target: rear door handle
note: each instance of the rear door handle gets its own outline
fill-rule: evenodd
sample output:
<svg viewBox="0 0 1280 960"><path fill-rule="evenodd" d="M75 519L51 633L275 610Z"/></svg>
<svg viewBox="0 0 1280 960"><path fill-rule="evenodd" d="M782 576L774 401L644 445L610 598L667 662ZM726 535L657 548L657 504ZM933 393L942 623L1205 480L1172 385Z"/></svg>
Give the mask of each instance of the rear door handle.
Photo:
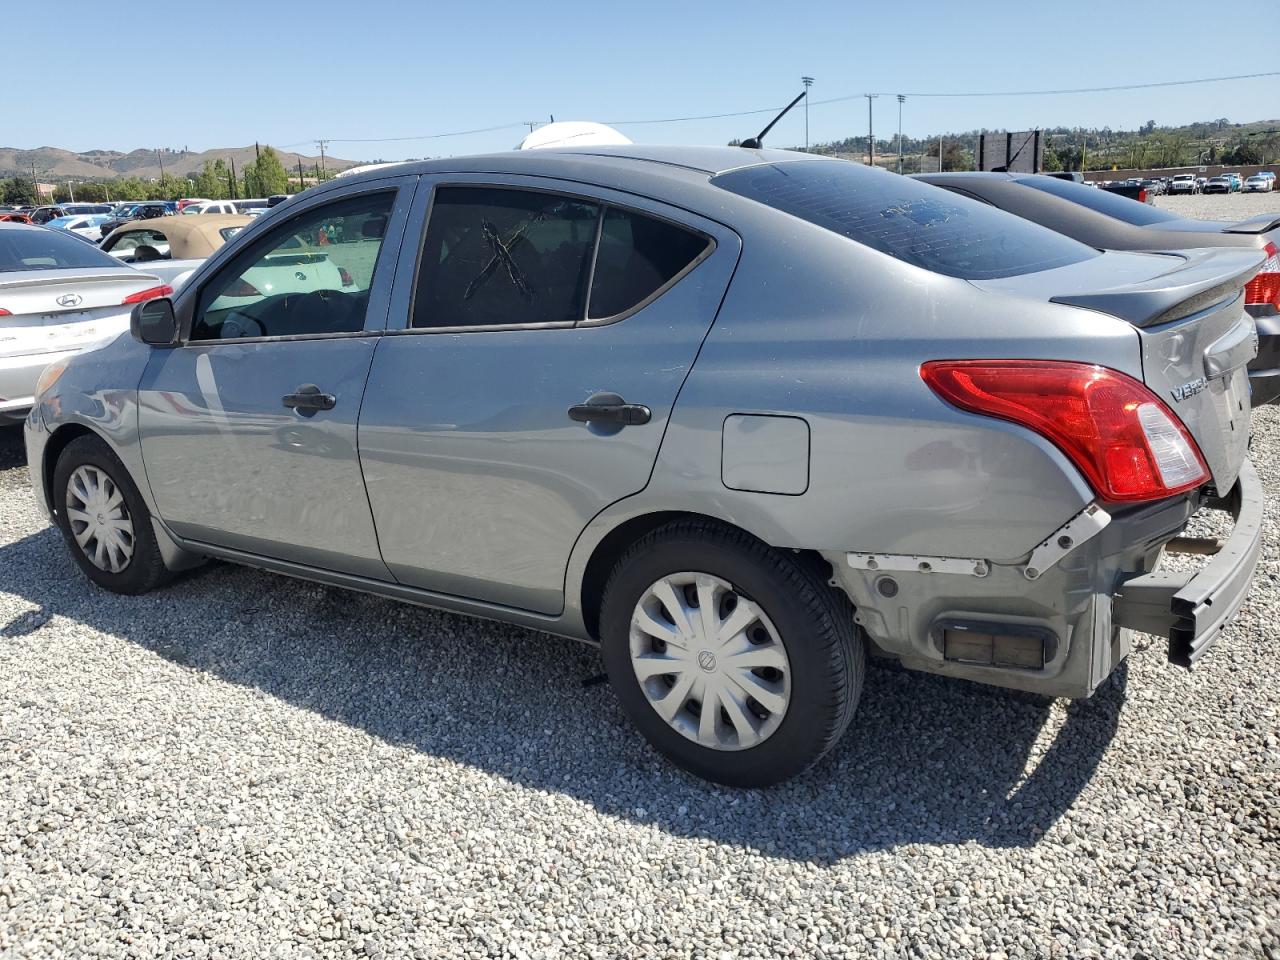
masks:
<svg viewBox="0 0 1280 960"><path fill-rule="evenodd" d="M332 394L322 392L316 384L303 384L296 388L296 392L283 396L282 403L285 407L301 411L331 410L336 406L337 398Z"/></svg>
<svg viewBox="0 0 1280 960"><path fill-rule="evenodd" d="M588 423L599 423L618 426L639 425L650 422L652 414L650 408L641 404L627 403L618 394L602 393L591 396L586 403L571 406L568 410L569 418L577 422Z"/></svg>

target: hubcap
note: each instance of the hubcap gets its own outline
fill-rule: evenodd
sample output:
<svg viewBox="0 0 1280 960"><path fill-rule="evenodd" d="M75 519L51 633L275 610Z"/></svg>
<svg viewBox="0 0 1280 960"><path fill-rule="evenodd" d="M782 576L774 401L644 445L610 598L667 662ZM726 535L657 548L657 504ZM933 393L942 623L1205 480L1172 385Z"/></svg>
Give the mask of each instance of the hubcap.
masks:
<svg viewBox="0 0 1280 960"><path fill-rule="evenodd" d="M73 472L68 482L66 494L66 513L74 539L87 558L99 569L118 574L128 566L134 551L134 527L121 490L105 472L94 466L82 465Z"/></svg>
<svg viewBox="0 0 1280 960"><path fill-rule="evenodd" d="M680 734L706 747L719 750L739 750L756 746L773 734L784 718L791 693L789 662L781 638L759 605L739 593L729 582L705 573L684 572L666 576L648 587L636 605L631 622L630 651L634 672L653 709Z"/></svg>

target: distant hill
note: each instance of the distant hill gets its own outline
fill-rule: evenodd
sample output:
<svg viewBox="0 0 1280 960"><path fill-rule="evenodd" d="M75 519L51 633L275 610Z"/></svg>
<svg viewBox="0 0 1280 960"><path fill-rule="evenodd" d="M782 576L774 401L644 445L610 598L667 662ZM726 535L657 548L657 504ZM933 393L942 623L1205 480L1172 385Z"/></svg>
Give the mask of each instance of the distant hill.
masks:
<svg viewBox="0 0 1280 960"><path fill-rule="evenodd" d="M54 147L43 147L32 150L0 147L0 177L31 176L33 165L37 180L109 180L119 177L133 177L141 179L159 179L161 159L165 175L187 177L198 174L206 162L221 158L230 165L233 160L237 169L241 169L255 158L254 145L244 147L219 148L198 152L162 149L158 158L155 150L140 149L125 153L116 151L94 150L78 153ZM286 169L295 170L300 159L304 169L309 170L321 161L319 157L276 149ZM324 165L328 171L342 170L362 162L326 156Z"/></svg>

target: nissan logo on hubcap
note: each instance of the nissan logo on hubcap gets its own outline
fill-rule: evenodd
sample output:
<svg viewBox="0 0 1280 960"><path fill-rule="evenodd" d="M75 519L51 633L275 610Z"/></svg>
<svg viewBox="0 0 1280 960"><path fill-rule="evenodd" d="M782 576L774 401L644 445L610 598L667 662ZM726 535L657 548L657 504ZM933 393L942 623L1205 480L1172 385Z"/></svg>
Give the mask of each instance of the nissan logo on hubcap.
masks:
<svg viewBox="0 0 1280 960"><path fill-rule="evenodd" d="M713 653L708 650L701 650L697 656L698 663L702 670L709 672L713 671L716 666L716 659Z"/></svg>
<svg viewBox="0 0 1280 960"><path fill-rule="evenodd" d="M57 298L56 303L61 306L66 307L72 307L80 305L84 300L80 295L72 293L73 294L67 294Z"/></svg>

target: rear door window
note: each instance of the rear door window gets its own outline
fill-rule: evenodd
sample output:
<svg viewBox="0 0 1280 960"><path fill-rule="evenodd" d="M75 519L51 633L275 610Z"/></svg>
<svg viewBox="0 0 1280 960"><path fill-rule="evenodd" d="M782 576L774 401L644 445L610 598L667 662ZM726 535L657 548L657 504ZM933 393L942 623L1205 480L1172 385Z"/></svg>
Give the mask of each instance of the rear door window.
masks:
<svg viewBox="0 0 1280 960"><path fill-rule="evenodd" d="M565 196L534 191L480 187L440 187L434 196L419 272L411 325L416 328L486 326L516 324L571 324L583 319L591 259L601 208L598 204Z"/></svg>
<svg viewBox="0 0 1280 960"><path fill-rule="evenodd" d="M1056 268L1099 256L1092 248L1023 219L918 181L846 161L803 160L747 167L713 177L712 184L797 217L914 266L947 276L975 280L1013 276Z"/></svg>

